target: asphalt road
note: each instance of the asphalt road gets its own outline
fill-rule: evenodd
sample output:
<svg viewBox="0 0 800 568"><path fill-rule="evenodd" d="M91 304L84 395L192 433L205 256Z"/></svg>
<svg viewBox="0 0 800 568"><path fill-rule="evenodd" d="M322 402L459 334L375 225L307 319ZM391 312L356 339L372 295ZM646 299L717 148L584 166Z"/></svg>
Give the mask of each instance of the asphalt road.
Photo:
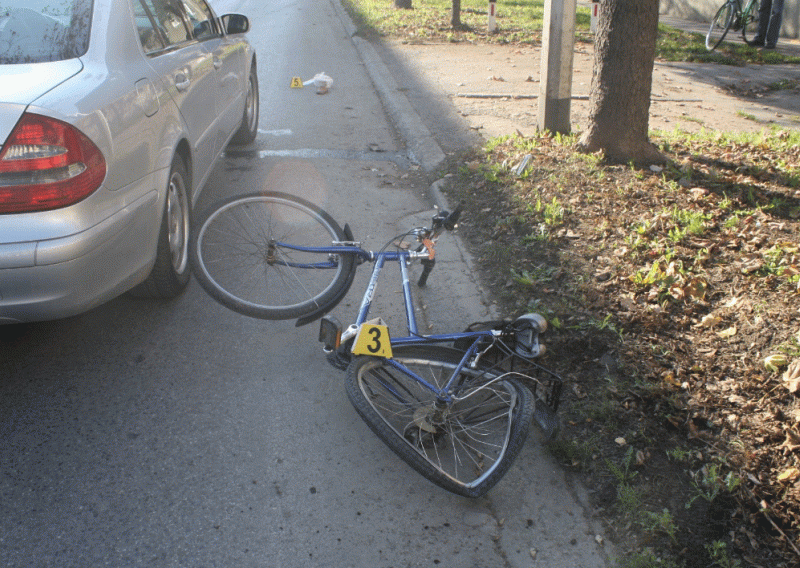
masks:
<svg viewBox="0 0 800 568"><path fill-rule="evenodd" d="M532 438L508 476L483 500L467 500L446 493L414 473L372 435L347 402L340 372L327 365L316 340L317 327L295 328L292 322L263 322L239 316L214 303L193 281L184 295L171 302L144 301L124 296L82 316L0 330L0 567L387 567L602 566L607 550L596 544L594 524L585 518L580 495ZM426 187L417 186L405 146L397 137L337 6L329 0L216 1L219 12L240 11L252 19L251 39L258 50L261 99L260 133L252 148L229 153L212 175L198 209L226 195L268 188L295 193L321 205L370 246L378 247L409 224L424 221L431 213ZM463 325L464 314L482 313L467 270L444 263L431 277L427 299L453 304L423 317L431 325ZM328 95L290 87L292 77L307 79L324 70L335 82ZM376 310L389 320L398 313L398 287L390 285L379 295ZM351 317L362 276L336 314L344 321ZM440 254L458 259L463 254L454 242Z"/></svg>

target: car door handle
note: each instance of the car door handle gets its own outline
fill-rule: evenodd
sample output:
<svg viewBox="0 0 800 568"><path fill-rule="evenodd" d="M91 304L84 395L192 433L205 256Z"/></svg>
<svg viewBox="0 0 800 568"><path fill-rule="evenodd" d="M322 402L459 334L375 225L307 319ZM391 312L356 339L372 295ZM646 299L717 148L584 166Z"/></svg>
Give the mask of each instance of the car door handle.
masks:
<svg viewBox="0 0 800 568"><path fill-rule="evenodd" d="M183 73L179 73L174 77L176 88L181 92L187 91L190 86L191 82L187 75Z"/></svg>

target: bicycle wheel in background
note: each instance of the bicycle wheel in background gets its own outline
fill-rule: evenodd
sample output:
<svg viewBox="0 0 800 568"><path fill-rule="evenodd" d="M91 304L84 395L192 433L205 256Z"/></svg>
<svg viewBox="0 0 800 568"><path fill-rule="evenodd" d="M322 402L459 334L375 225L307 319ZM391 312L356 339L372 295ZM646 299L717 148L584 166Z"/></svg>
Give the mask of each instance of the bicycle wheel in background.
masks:
<svg viewBox="0 0 800 568"><path fill-rule="evenodd" d="M745 42L750 45L758 33L759 21L759 0L751 0L747 5L743 13L748 15L742 17L742 35Z"/></svg>
<svg viewBox="0 0 800 568"><path fill-rule="evenodd" d="M299 251L277 244L281 243L311 247L330 247L333 241L342 241L346 238L341 228L327 213L315 205L292 195L271 192L230 197L214 205L195 225L191 248L193 271L198 281L211 296L229 309L248 316L265 319L289 319L304 316L335 300L339 290L346 285L349 272L355 269L353 254L331 255L324 253Z"/></svg>
<svg viewBox="0 0 800 568"><path fill-rule="evenodd" d="M732 24L735 12L735 10L733 2L726 2L717 12L710 25L709 30L706 36L705 44L708 50L712 51L718 47L725 37Z"/></svg>
<svg viewBox="0 0 800 568"><path fill-rule="evenodd" d="M466 497L480 497L499 481L511 466L527 437L534 409L533 397L529 390L514 379L498 379L498 373L485 369L463 369L458 380L454 403L444 406L437 404L437 396L430 390L392 365L389 360L370 357L356 357L348 368L346 378L347 395L357 411L377 436L402 459L427 479L447 490ZM455 371L463 353L436 345L395 347L393 359L433 385L442 387Z"/></svg>

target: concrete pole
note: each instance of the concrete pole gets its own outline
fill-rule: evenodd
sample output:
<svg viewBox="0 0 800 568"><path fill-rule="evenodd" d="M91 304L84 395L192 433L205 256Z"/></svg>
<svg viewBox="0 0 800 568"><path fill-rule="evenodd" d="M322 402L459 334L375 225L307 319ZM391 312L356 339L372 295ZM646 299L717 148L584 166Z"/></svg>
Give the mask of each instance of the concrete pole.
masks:
<svg viewBox="0 0 800 568"><path fill-rule="evenodd" d="M493 33L497 30L496 19L496 0L489 0L488 14L487 23L487 29L489 33Z"/></svg>
<svg viewBox="0 0 800 568"><path fill-rule="evenodd" d="M547 130L564 134L570 134L570 108L575 32L575 20L577 0L545 0L543 28L541 70L538 115L538 130Z"/></svg>

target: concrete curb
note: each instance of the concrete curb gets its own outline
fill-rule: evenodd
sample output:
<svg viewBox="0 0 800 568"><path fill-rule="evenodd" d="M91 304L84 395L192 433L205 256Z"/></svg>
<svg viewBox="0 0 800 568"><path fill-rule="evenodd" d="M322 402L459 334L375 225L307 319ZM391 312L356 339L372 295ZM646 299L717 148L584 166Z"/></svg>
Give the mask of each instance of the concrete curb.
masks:
<svg viewBox="0 0 800 568"><path fill-rule="evenodd" d="M337 12L361 59L391 120L405 144L411 161L418 164L425 172L434 172L443 162L446 156L442 150L400 89L383 61L373 46L362 38L355 36L356 28L351 19L338 0L331 0L332 5Z"/></svg>

